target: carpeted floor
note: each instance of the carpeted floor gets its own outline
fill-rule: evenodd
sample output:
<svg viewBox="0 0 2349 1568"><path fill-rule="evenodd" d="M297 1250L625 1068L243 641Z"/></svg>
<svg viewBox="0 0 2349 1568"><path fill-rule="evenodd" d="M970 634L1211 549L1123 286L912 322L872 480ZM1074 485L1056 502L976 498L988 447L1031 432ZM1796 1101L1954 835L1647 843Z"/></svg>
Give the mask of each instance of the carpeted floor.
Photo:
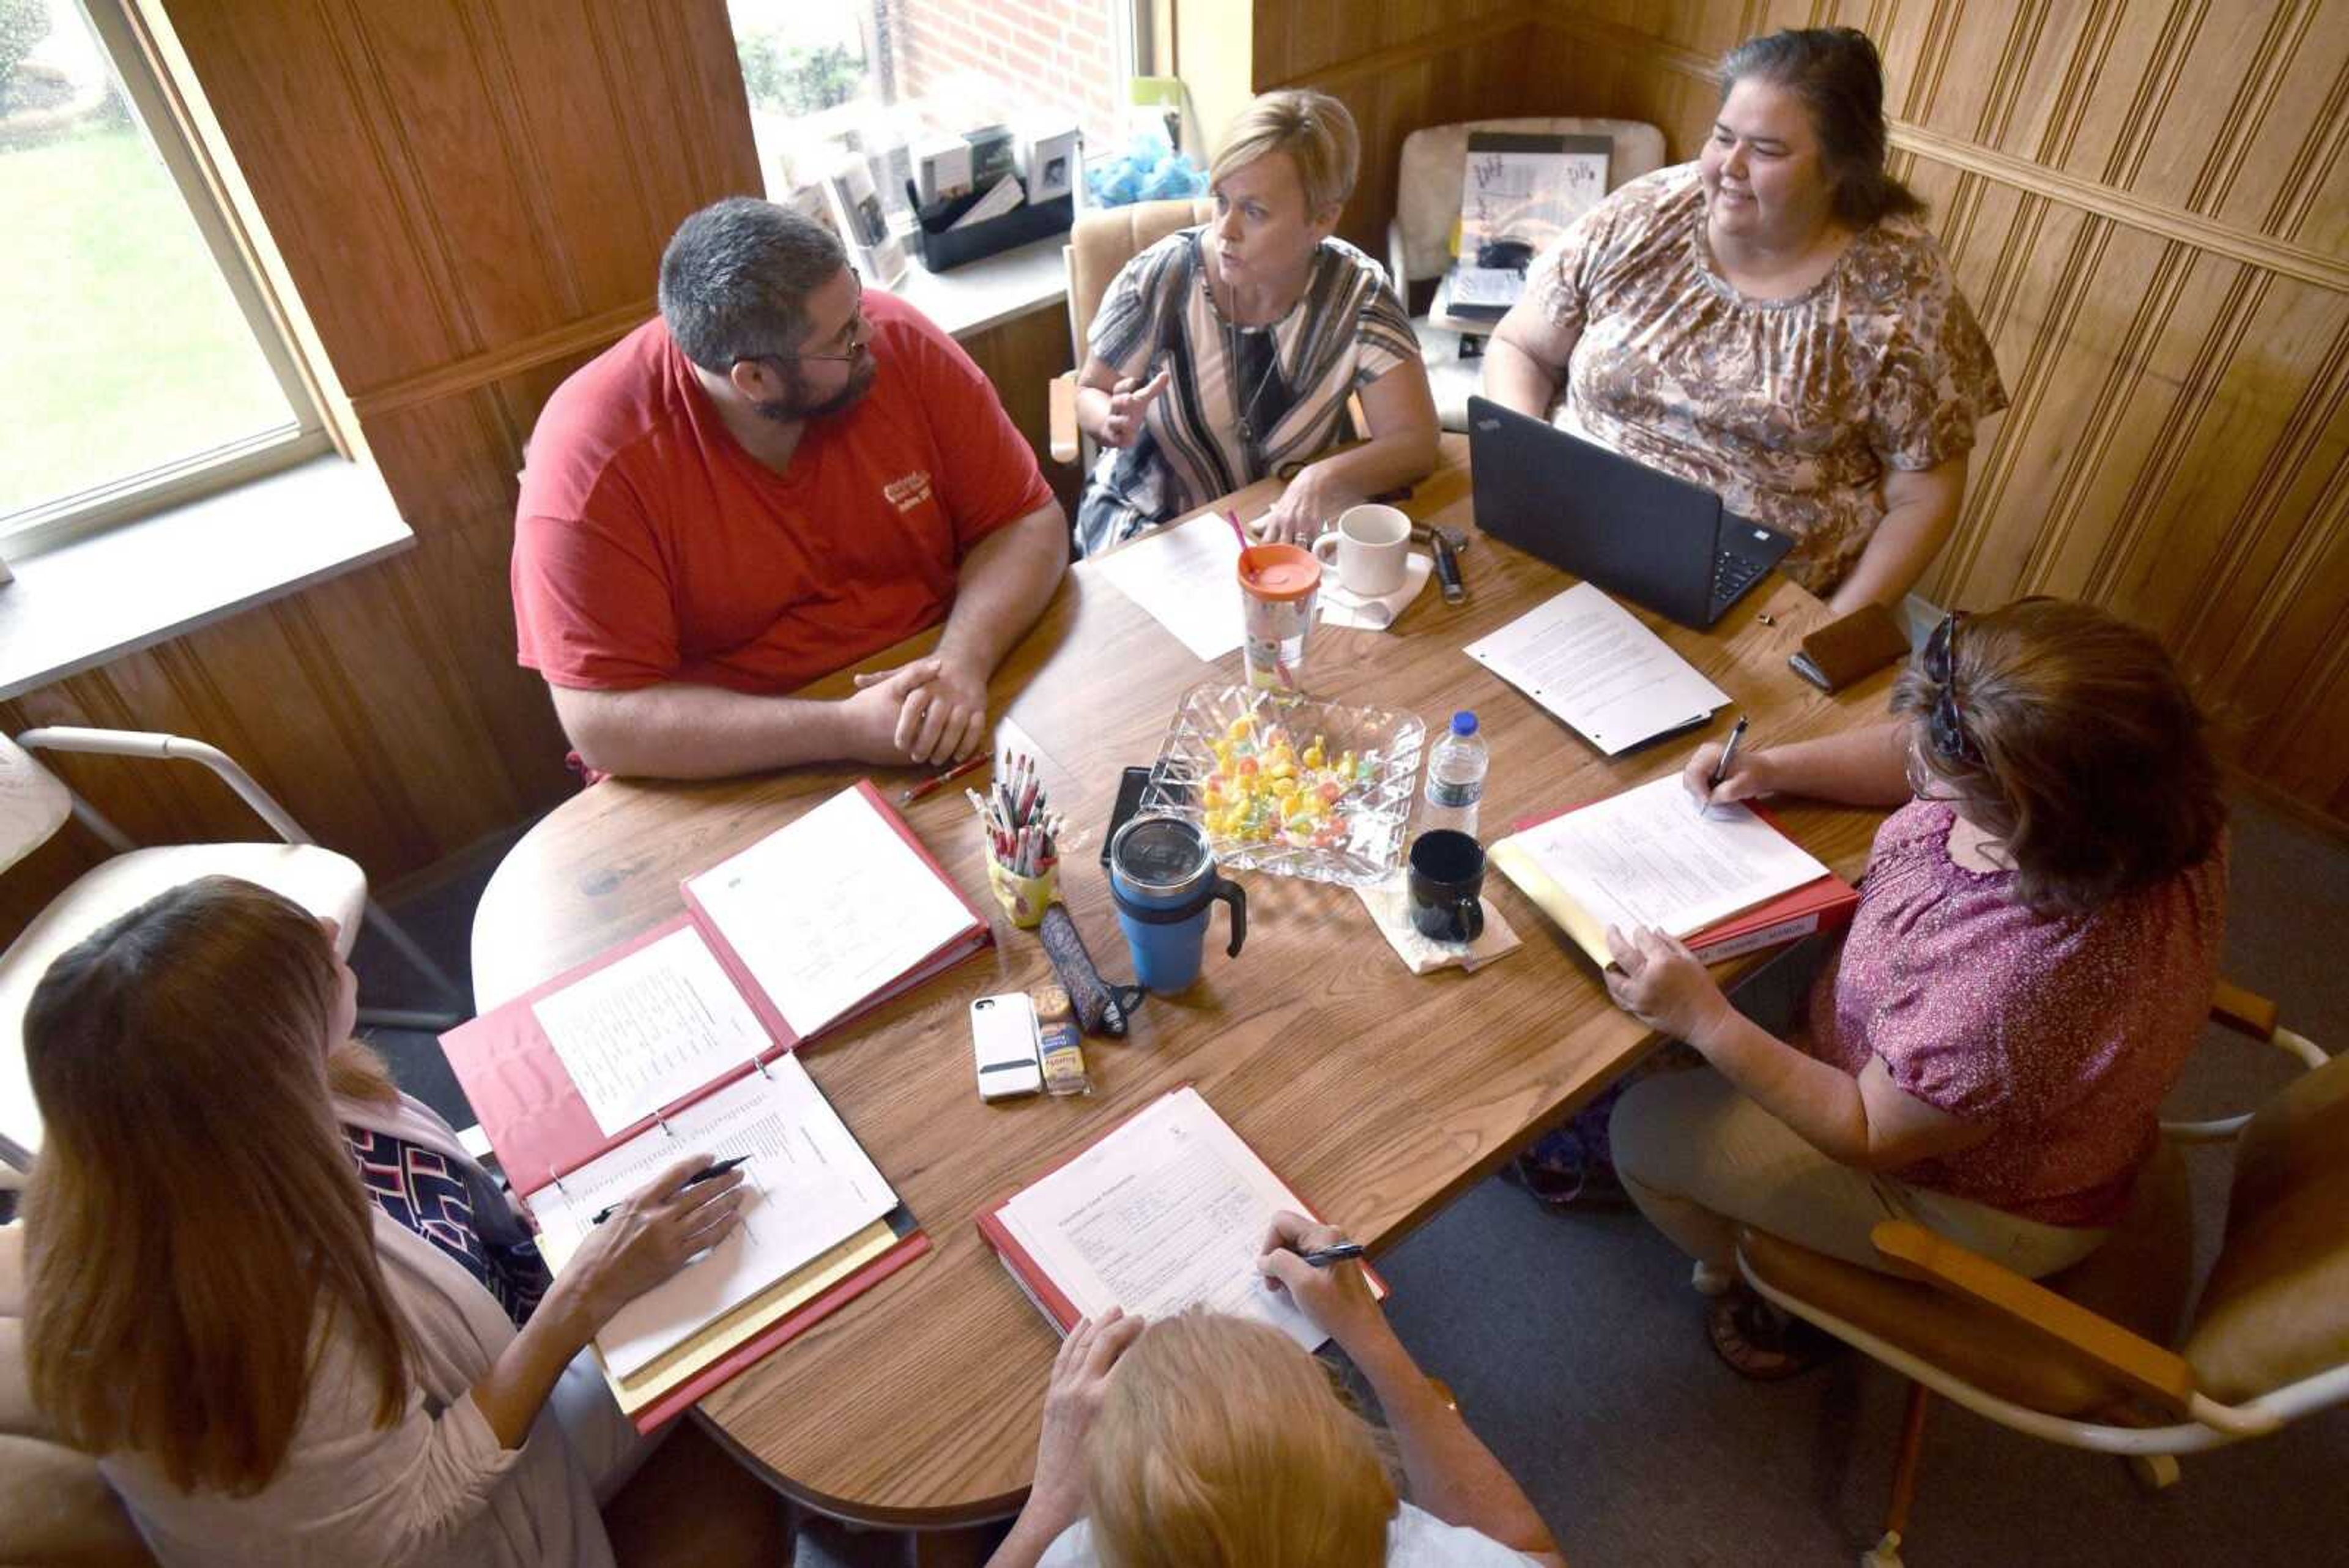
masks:
<svg viewBox="0 0 2349 1568"><path fill-rule="evenodd" d="M1429 1372L1452 1385L1472 1423L1522 1481L1578 1565L1848 1563L1879 1532L1902 1401L1900 1380L1855 1355L1782 1386L1750 1386L1730 1376L1707 1352L1685 1261L1630 1212L1551 1213L1497 1180L1475 1189L1384 1258L1396 1324ZM2337 1559L2349 1537L2349 1410L2337 1410L2271 1438L2185 1460L2183 1484L2156 1497L2140 1493L2117 1459L2054 1448L1940 1405L1927 1431L1922 1481L1904 1555L1912 1565L2272 1563ZM2349 973L2334 949L2349 924L2349 846L2248 800L2236 813L2228 975L2282 1002L2285 1021L2334 1052L2349 1048ZM395 900L396 914L462 979L471 909L506 840L463 857ZM2214 1115L2252 1105L2291 1077L2292 1063L2215 1030L2173 1103L2178 1115ZM383 1032L377 1036L407 1085L463 1124L471 1120L430 1036ZM802 1534L800 1568L905 1562L902 1542L818 1523ZM412 1005L418 982L371 937L356 955L366 1001ZM2196 1151L2190 1158L2206 1261L2223 1212L2229 1168L2224 1151Z"/></svg>

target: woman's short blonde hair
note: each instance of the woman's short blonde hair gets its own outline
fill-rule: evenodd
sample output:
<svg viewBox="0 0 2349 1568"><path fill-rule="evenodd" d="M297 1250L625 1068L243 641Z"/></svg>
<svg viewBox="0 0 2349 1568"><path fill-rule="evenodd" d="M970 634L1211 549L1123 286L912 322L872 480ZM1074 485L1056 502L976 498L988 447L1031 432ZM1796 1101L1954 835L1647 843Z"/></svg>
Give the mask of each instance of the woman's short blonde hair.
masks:
<svg viewBox="0 0 2349 1568"><path fill-rule="evenodd" d="M1092 1440L1088 1476L1092 1535L1101 1560L1111 1568L1299 1568L1381 1563L1398 1493L1371 1428L1340 1399L1322 1366L1277 1330L1226 1315L1194 1312L1152 1324L1117 1364Z"/></svg>
<svg viewBox="0 0 2349 1568"><path fill-rule="evenodd" d="M1288 154L1298 171L1310 217L1343 205L1350 194L1359 169L1360 140L1351 115L1339 99L1310 88L1272 91L1255 99L1232 120L1210 170L1211 182L1275 152Z"/></svg>

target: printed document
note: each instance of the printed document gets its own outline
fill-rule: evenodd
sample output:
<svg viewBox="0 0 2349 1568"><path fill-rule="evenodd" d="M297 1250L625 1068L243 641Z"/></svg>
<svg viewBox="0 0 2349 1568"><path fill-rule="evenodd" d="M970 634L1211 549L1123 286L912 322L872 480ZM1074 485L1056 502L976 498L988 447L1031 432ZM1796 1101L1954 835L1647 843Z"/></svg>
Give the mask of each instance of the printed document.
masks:
<svg viewBox="0 0 2349 1568"><path fill-rule="evenodd" d="M1829 875L1828 868L1740 802L1700 808L1675 774L1552 819L1514 836L1516 845L1560 886L1602 936L1607 927L1648 926L1682 938Z"/></svg>
<svg viewBox="0 0 2349 1568"><path fill-rule="evenodd" d="M916 971L926 960L969 930L973 917L954 891L858 789L849 789L688 883L695 899L795 1033L805 1038Z"/></svg>
<svg viewBox="0 0 2349 1568"><path fill-rule="evenodd" d="M1627 610L1594 586L1585 582L1557 596L1463 651L1521 690L1611 757L1663 733L1690 726L1728 703L1727 696Z"/></svg>
<svg viewBox="0 0 2349 1568"><path fill-rule="evenodd" d="M1113 1306L1156 1320L1198 1304L1272 1325L1311 1351L1326 1338L1288 1300L1267 1288L1255 1265L1273 1213L1304 1206L1193 1089L1167 1095L1072 1161L1016 1195L1000 1211L1004 1226L1082 1316L1097 1318Z"/></svg>
<svg viewBox="0 0 2349 1568"><path fill-rule="evenodd" d="M532 1004L533 1015L606 1137L678 1100L766 1050L772 1042L696 929L687 926Z"/></svg>
<svg viewBox="0 0 2349 1568"><path fill-rule="evenodd" d="M1210 511L1100 557L1101 571L1121 593L1145 610L1201 660L1212 660L1242 647L1244 634L1237 570L1240 545L1227 521Z"/></svg>
<svg viewBox="0 0 2349 1568"><path fill-rule="evenodd" d="M690 1154L714 1161L748 1154L742 1223L726 1240L661 1285L627 1303L595 1336L611 1375L623 1379L896 1208L896 1197L794 1056L786 1056L744 1076L584 1166L532 1196L544 1254L558 1273L587 1237L595 1213L638 1192L676 1161Z"/></svg>

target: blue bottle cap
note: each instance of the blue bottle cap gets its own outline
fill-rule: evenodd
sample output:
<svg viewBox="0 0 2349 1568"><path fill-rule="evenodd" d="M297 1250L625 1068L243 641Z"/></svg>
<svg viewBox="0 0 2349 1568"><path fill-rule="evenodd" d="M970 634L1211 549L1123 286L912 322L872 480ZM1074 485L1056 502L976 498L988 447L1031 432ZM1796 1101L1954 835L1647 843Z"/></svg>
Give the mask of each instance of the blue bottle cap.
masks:
<svg viewBox="0 0 2349 1568"><path fill-rule="evenodd" d="M1464 736L1477 732L1478 722L1473 711L1460 711L1454 714L1451 722L1451 732L1455 735Z"/></svg>

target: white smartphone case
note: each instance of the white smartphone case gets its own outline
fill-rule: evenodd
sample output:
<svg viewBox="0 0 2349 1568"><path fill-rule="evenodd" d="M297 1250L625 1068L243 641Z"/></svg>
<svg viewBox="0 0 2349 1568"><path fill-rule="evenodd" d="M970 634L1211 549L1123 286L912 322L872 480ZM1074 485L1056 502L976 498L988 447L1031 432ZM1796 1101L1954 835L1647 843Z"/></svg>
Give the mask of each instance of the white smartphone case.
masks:
<svg viewBox="0 0 2349 1568"><path fill-rule="evenodd" d="M970 1017L978 1085L983 1101L1038 1094L1043 1084L1038 1052L1036 1019L1032 1002L1024 992L979 998L971 1004Z"/></svg>

